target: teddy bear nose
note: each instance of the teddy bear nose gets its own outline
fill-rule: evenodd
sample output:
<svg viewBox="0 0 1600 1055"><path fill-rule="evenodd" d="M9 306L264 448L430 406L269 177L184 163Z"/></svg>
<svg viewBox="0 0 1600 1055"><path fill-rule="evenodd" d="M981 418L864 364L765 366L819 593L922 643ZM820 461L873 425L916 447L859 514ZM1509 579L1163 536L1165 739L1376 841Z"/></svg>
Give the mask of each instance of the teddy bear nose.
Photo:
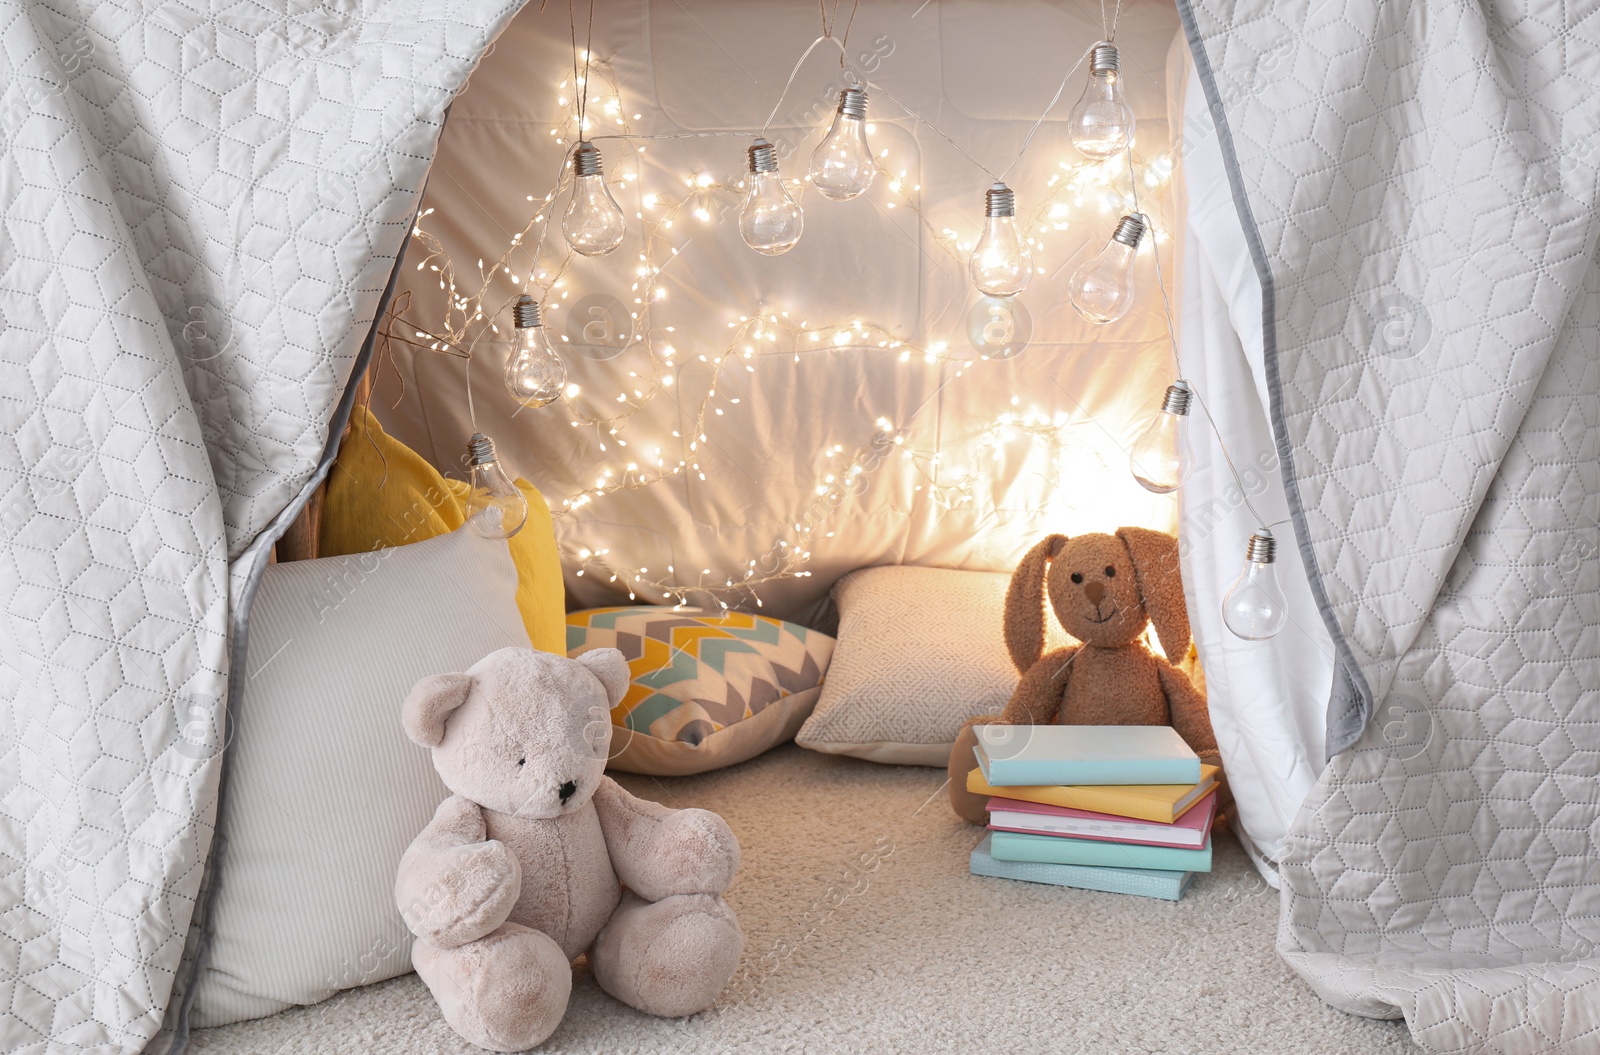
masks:
<svg viewBox="0 0 1600 1055"><path fill-rule="evenodd" d="M1083 588L1085 594L1092 604L1098 606L1105 595L1105 586L1102 582L1096 581L1092 581L1085 584Z"/></svg>
<svg viewBox="0 0 1600 1055"><path fill-rule="evenodd" d="M576 782L569 780L561 785L558 791L559 798L562 805L565 805L568 801L575 793L577 789Z"/></svg>

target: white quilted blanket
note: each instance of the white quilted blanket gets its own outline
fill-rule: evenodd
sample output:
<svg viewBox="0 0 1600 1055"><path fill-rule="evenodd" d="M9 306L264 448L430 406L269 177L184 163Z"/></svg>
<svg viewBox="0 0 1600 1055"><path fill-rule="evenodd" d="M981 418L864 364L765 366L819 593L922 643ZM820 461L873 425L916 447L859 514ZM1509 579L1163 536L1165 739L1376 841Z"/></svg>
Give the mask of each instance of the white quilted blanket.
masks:
<svg viewBox="0 0 1600 1055"><path fill-rule="evenodd" d="M373 319L425 179L446 106L517 3L513 0L350 0L313 6L284 0L0 0L0 598L0 1050L134 1052L173 1039L160 1035L201 888L216 807L231 649L267 548L320 468L336 403Z"/></svg>
<svg viewBox="0 0 1600 1055"><path fill-rule="evenodd" d="M1275 430L1303 557L1339 656L1328 720L1331 762L1284 842L1281 952L1327 1001L1354 1013L1404 1019L1430 1052L1600 1052L1600 593L1600 271L1594 266L1600 109L1600 19L1591 5L1355 0L1179 0L1263 289L1266 364Z"/></svg>

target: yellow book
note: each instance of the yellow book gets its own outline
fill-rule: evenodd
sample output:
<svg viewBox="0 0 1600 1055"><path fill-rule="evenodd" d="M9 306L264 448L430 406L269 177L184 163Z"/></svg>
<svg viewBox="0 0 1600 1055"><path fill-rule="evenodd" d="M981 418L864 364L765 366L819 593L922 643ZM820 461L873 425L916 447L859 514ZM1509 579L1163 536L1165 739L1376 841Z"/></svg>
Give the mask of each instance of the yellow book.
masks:
<svg viewBox="0 0 1600 1055"><path fill-rule="evenodd" d="M1220 766L1202 765L1200 782L1194 785L1015 786L995 787L985 782L981 770L975 768L967 775L967 791L984 796L1014 799L1162 823L1173 823L1203 798L1215 785Z"/></svg>

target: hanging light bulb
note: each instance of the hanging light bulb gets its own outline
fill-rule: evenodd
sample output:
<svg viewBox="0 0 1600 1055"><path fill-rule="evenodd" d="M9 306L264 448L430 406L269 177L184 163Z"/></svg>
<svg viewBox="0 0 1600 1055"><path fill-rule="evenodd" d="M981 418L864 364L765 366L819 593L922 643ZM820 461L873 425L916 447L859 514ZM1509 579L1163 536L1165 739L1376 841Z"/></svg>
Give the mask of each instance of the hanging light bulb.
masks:
<svg viewBox="0 0 1600 1055"><path fill-rule="evenodd" d="M1127 312L1136 298L1132 272L1138 247L1146 229L1143 219L1135 215L1125 215L1120 220L1106 246L1074 273L1069 282L1069 296L1074 307L1088 322L1104 324L1120 320Z"/></svg>
<svg viewBox="0 0 1600 1055"><path fill-rule="evenodd" d="M515 348L505 367L504 382L509 394L526 407L544 407L561 397L566 380L566 369L562 359L549 343L542 322L539 304L529 295L523 293L514 305Z"/></svg>
<svg viewBox="0 0 1600 1055"><path fill-rule="evenodd" d="M1014 192L998 180L986 193L986 220L984 230L969 259L969 273L977 289L987 295L998 297L1016 296L1026 288L1032 275L1032 258L1015 221Z"/></svg>
<svg viewBox="0 0 1600 1055"><path fill-rule="evenodd" d="M1082 154L1095 159L1107 159L1123 151L1133 143L1135 128L1135 118L1123 95L1118 72L1118 50L1114 44L1100 42L1091 51L1090 77L1082 96L1071 111L1068 126L1069 139Z"/></svg>
<svg viewBox="0 0 1600 1055"><path fill-rule="evenodd" d="M486 538L510 538L520 530L528 517L527 499L499 465L493 440L481 433L475 433L468 442L468 460L470 468L470 490L466 504L466 513L477 534Z"/></svg>
<svg viewBox="0 0 1600 1055"><path fill-rule="evenodd" d="M809 172L811 183L826 197L834 201L848 201L865 192L870 186L876 174L876 166L866 138L865 122L867 98L865 90L853 87L841 91L837 111L831 128L811 157Z"/></svg>
<svg viewBox="0 0 1600 1055"><path fill-rule="evenodd" d="M575 179L572 199L563 217L562 230L568 244L574 251L586 256L604 256L616 249L623 239L626 227L624 214L604 182L601 152L590 143L580 142L574 150L572 161Z"/></svg>
<svg viewBox="0 0 1600 1055"><path fill-rule="evenodd" d="M803 212L784 187L778 169L776 149L763 138L757 138L748 150L749 162L748 189L739 222L742 238L751 248L766 255L780 255L794 246L801 237L803 226Z"/></svg>
<svg viewBox="0 0 1600 1055"><path fill-rule="evenodd" d="M1193 392L1185 380L1179 379L1167 388L1160 410L1152 419L1136 441L1130 452L1130 468L1137 482L1147 490L1159 494L1171 493L1184 483L1188 471L1189 455L1186 425Z"/></svg>
<svg viewBox="0 0 1600 1055"><path fill-rule="evenodd" d="M1234 635L1247 640L1262 640L1276 635L1283 627L1287 619L1287 602L1275 575L1275 541L1269 529L1263 527L1250 537L1244 568L1225 594L1222 601L1223 622Z"/></svg>

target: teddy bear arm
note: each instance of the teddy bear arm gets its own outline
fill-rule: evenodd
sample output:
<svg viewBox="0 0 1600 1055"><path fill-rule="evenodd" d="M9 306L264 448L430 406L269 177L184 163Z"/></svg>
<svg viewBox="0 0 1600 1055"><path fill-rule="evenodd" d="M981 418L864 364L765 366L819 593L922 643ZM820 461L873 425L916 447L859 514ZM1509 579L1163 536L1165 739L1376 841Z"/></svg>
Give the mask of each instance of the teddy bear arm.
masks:
<svg viewBox="0 0 1600 1055"><path fill-rule="evenodd" d="M396 902L409 929L418 937L438 948L453 948L484 937L506 921L521 891L521 864L501 841L488 839L482 810L476 803L457 795L442 803L429 825L414 840L401 859L395 885Z"/></svg>
<svg viewBox="0 0 1600 1055"><path fill-rule="evenodd" d="M1071 646L1048 653L1024 673L1000 717L1001 724L1020 725L1053 724L1058 717L1071 672L1071 666L1080 646Z"/></svg>
<svg viewBox="0 0 1600 1055"><path fill-rule="evenodd" d="M739 861L739 844L725 821L715 813L699 809L674 809L634 797L609 777L603 779L593 798L612 865L623 884L647 901L654 902L677 894L719 894L730 885Z"/></svg>
<svg viewBox="0 0 1600 1055"><path fill-rule="evenodd" d="M1186 674L1161 657L1155 657L1159 678L1167 700L1171 724L1188 745L1205 761L1215 763L1219 757L1214 733L1210 721L1207 701Z"/></svg>

